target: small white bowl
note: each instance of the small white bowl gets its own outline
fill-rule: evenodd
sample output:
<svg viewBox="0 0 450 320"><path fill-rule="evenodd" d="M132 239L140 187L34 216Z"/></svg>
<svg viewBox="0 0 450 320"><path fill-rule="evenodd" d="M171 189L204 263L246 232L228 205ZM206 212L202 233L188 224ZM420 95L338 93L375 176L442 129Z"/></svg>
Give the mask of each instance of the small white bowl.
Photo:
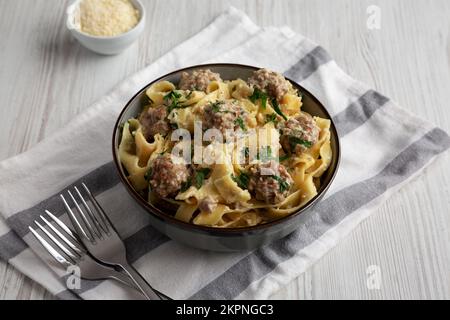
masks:
<svg viewBox="0 0 450 320"><path fill-rule="evenodd" d="M110 37L96 36L81 32L79 22L77 21L76 14L78 12L80 3L83 0L77 0L68 7L66 12L67 16L66 26L77 40L85 47L97 53L105 55L115 55L122 52L138 39L138 38L145 28L146 15L145 8L139 0L130 0L134 7L139 11L140 19L137 25L127 32L119 35Z"/></svg>

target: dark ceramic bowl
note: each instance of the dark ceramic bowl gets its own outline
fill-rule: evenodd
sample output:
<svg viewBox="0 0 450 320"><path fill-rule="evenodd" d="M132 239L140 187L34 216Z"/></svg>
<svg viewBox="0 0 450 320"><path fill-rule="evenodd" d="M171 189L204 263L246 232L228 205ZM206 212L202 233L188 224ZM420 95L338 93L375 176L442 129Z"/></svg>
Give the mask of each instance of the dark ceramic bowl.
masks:
<svg viewBox="0 0 450 320"><path fill-rule="evenodd" d="M120 125L129 119L137 116L141 110L143 105L147 100L145 92L150 85L156 82L165 80L178 83L181 72L204 68L208 68L215 72L219 73L224 80L230 80L238 78L247 79L253 71L259 69L252 66L233 64L209 64L194 66L172 72L155 80L139 91L127 104L122 111L114 127L113 140L113 158L123 184L132 197L149 213L152 226L169 237L186 245L208 250L219 251L233 251L248 250L256 248L281 238L295 231L305 220L311 214L313 206L322 198L335 177L340 162L340 145L338 135L334 124L331 119L331 144L333 154L330 167L323 175L321 179L321 185L317 195L298 211L280 219L264 224L251 227L239 228L218 228L195 225L177 220L172 215L164 213L162 208L158 208L150 204L134 190L127 178L118 156L118 147L120 140ZM330 115L322 104L310 93L292 80L288 79L303 95L303 110L314 116L330 119Z"/></svg>

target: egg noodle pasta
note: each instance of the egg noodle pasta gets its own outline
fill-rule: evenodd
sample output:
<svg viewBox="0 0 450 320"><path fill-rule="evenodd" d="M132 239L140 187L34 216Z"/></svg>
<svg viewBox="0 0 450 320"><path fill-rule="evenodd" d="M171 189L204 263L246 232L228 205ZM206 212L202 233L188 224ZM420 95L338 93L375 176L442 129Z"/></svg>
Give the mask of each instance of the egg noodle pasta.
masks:
<svg viewBox="0 0 450 320"><path fill-rule="evenodd" d="M277 73L264 69L257 70L247 81L240 79L223 81L218 74L206 69L182 74L178 85L164 80L153 84L146 91L148 101L138 116L124 122L119 147L119 158L134 189L154 205L166 208L165 203L174 208L165 212L184 222L200 225L225 228L253 226L284 217L297 211L317 194L321 177L329 168L332 158L330 120L312 116L302 110L302 97L284 77Z"/></svg>

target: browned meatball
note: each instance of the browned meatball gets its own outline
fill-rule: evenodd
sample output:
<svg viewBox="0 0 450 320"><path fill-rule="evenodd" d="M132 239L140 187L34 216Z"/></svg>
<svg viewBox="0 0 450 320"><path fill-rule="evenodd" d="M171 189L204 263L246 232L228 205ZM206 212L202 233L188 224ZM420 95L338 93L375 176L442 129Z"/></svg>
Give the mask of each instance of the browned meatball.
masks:
<svg viewBox="0 0 450 320"><path fill-rule="evenodd" d="M269 204L274 204L282 202L289 194L289 191L293 182L291 177L284 166L273 160L266 162L252 165L249 169L250 178L248 186L248 190L259 200Z"/></svg>
<svg viewBox="0 0 450 320"><path fill-rule="evenodd" d="M169 132L170 128L169 123L167 119L167 108L162 105L157 107L150 107L146 110L141 113L139 117L139 121L142 127L143 134L148 141L152 141L155 134L165 135Z"/></svg>
<svg viewBox="0 0 450 320"><path fill-rule="evenodd" d="M166 153L159 156L151 162L151 171L149 175L149 183L151 191L161 198L175 196L185 182L189 179L190 173L188 166L184 164L183 159L172 155L170 153Z"/></svg>
<svg viewBox="0 0 450 320"><path fill-rule="evenodd" d="M284 95L288 92L292 85L280 74L276 72L265 69L259 69L253 73L253 74L248 80L249 85L254 88L258 89L265 92L273 98L280 102Z"/></svg>
<svg viewBox="0 0 450 320"><path fill-rule="evenodd" d="M280 142L284 149L285 150L292 153L300 154L312 146L318 141L320 130L313 118L307 113L302 112L296 116L278 124L278 128L281 134Z"/></svg>
<svg viewBox="0 0 450 320"><path fill-rule="evenodd" d="M239 130L237 129L247 130L247 125L248 113L237 101L233 100L227 100L225 101L218 101L208 104L204 107L202 116L203 118L203 125L205 129L209 129L214 128L220 130L224 135L227 130Z"/></svg>
<svg viewBox="0 0 450 320"><path fill-rule="evenodd" d="M181 78L179 84L179 90L191 90L206 91L208 84L212 81L221 81L220 75L217 73L215 73L208 69L200 69L194 71L190 74L186 72L181 73Z"/></svg>

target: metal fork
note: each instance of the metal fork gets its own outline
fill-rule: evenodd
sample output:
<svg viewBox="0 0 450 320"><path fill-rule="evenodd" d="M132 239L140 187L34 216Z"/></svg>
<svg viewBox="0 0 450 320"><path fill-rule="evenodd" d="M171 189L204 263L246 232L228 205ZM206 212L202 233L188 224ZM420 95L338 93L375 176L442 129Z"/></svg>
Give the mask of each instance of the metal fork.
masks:
<svg viewBox="0 0 450 320"><path fill-rule="evenodd" d="M79 200L77 201L69 189L67 192L74 205L74 210L71 209L63 194L60 195L75 229L79 236L81 241L90 253L101 262L110 265L120 268L124 272L131 278L136 288L140 290L147 299L152 300L165 300L170 298L160 293L150 286L150 285L128 262L126 256L126 249L123 242L104 211L86 185L82 183L84 189L90 200L90 206L86 201L77 187L75 185L74 190Z"/></svg>
<svg viewBox="0 0 450 320"><path fill-rule="evenodd" d="M109 278L114 279L135 289L134 284L127 275L117 271L112 267L100 264L91 257L89 255L74 233L59 219L46 209L47 218L40 214L41 221L37 220L33 221L45 236L40 235L31 225L29 229L39 242L55 260L65 268L72 266L76 266L80 268L80 278L88 280L101 280Z"/></svg>

